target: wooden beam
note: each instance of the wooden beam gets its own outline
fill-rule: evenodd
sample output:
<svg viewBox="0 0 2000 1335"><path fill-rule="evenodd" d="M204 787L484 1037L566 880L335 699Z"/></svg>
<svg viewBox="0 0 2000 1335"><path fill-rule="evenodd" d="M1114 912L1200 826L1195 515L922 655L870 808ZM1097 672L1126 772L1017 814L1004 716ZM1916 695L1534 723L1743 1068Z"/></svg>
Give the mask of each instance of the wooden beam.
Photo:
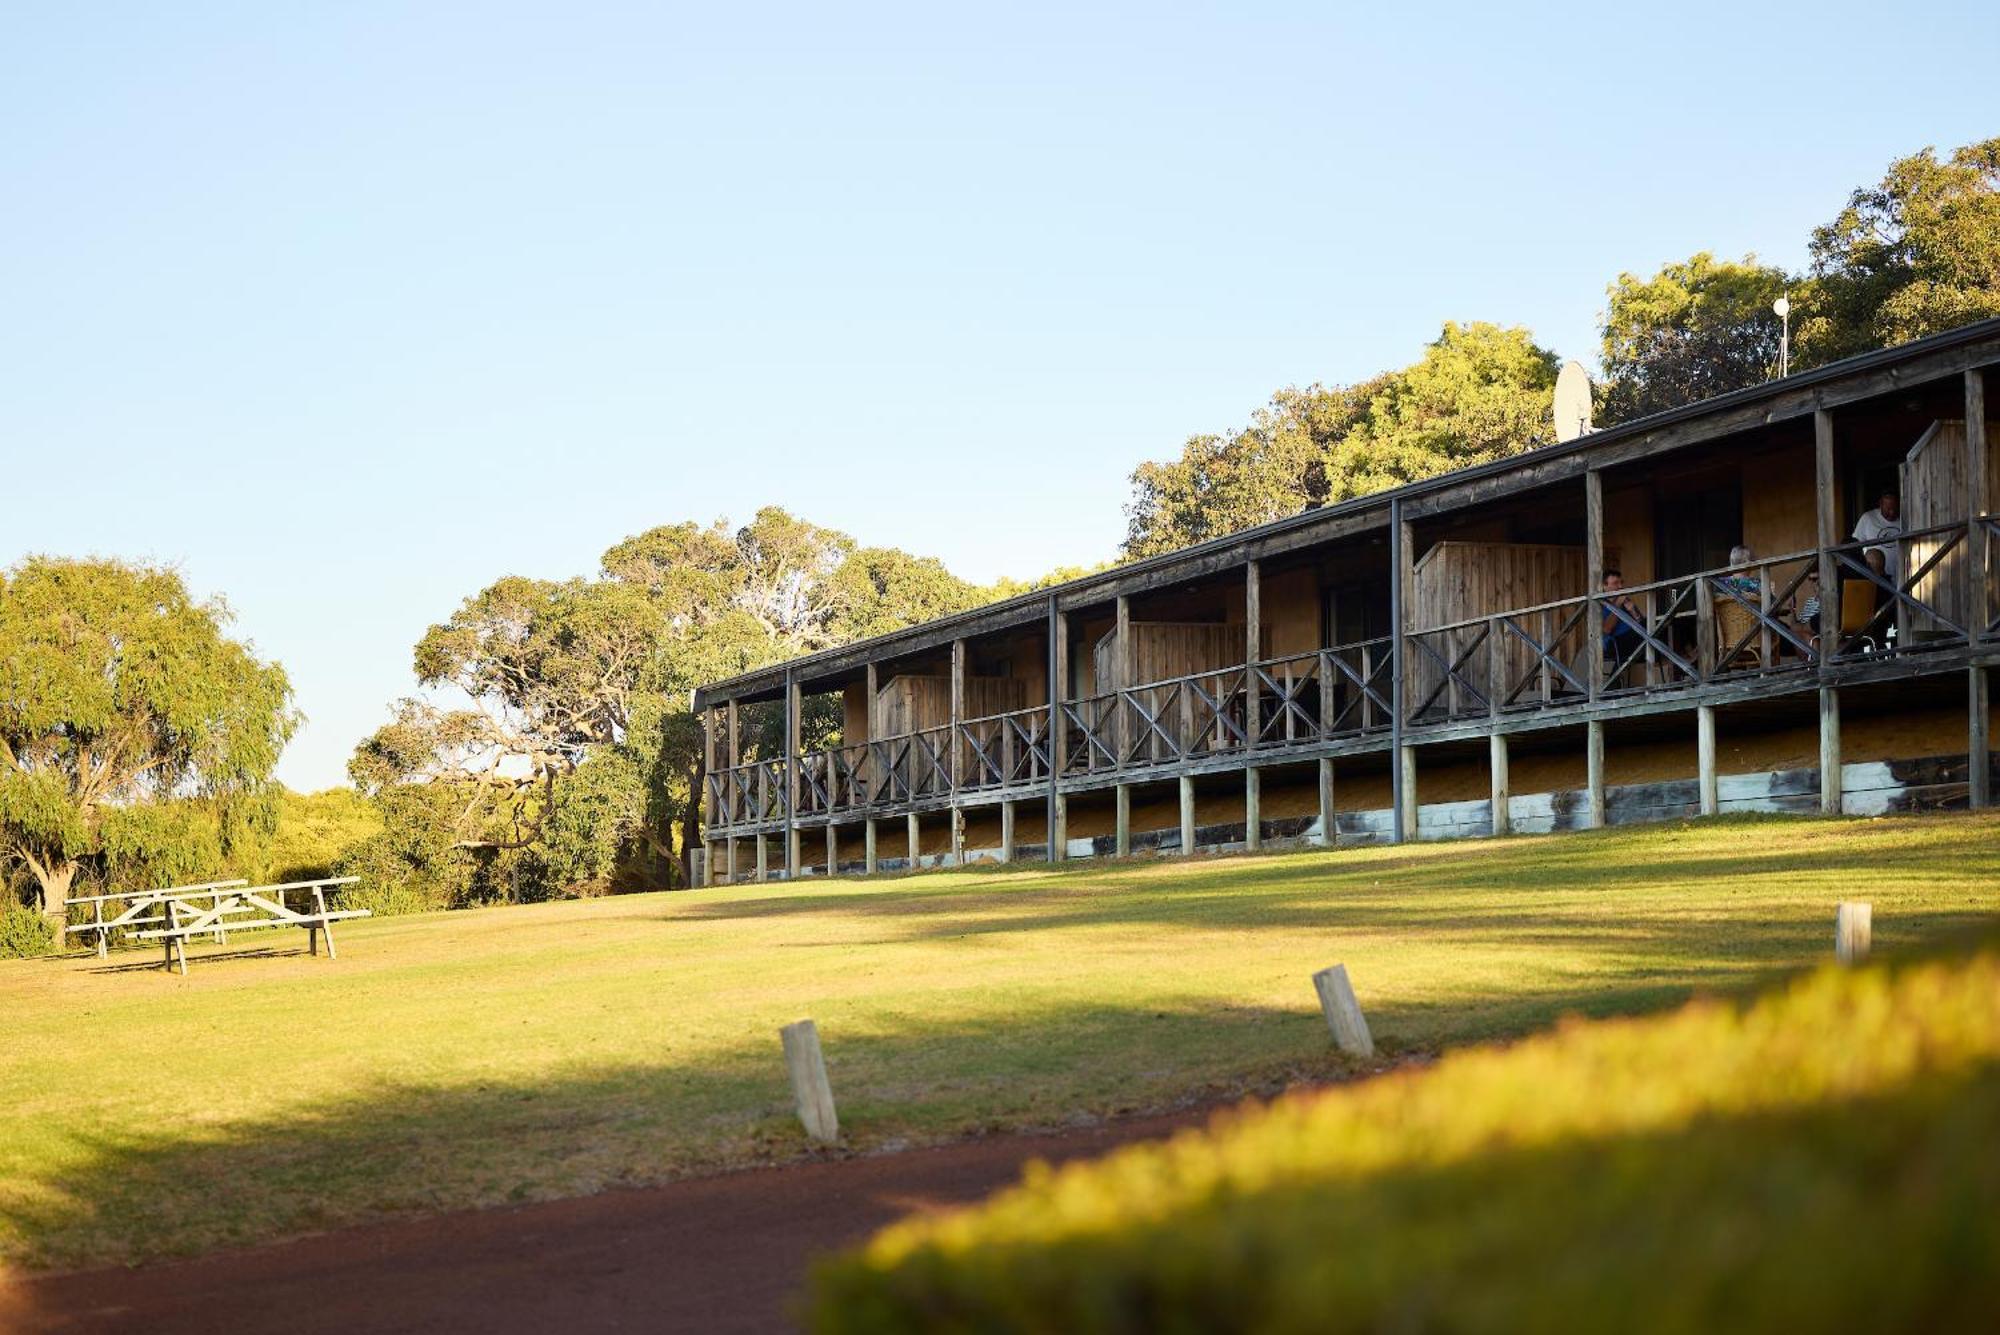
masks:
<svg viewBox="0 0 2000 1335"><path fill-rule="evenodd" d="M754 836L755 844L755 882L761 884L766 883L769 875L767 842L766 835L760 831Z"/></svg>
<svg viewBox="0 0 2000 1335"><path fill-rule="evenodd" d="M864 821L864 873L873 876L878 870L878 826L876 818L870 817Z"/></svg>
<svg viewBox="0 0 2000 1335"><path fill-rule="evenodd" d="M1133 678L1135 658L1131 629L1129 597L1121 595L1115 601L1114 625L1116 678L1113 689L1119 693L1114 701L1113 743L1117 748L1116 766L1122 769L1128 762L1132 751L1131 713L1124 694L1137 684ZM1097 693L1105 694L1105 683L1097 683Z"/></svg>
<svg viewBox="0 0 2000 1335"><path fill-rule="evenodd" d="M920 819L918 813L911 811L906 815L907 856L910 870L916 870L920 867L921 842Z"/></svg>
<svg viewBox="0 0 2000 1335"><path fill-rule="evenodd" d="M726 871L727 883L733 886L739 883L738 847L738 840L733 836L725 839L726 849Z"/></svg>
<svg viewBox="0 0 2000 1335"><path fill-rule="evenodd" d="M1719 810L1716 763L1715 711L1711 705L1697 706L1697 732L1699 807L1701 815L1716 815Z"/></svg>
<svg viewBox="0 0 2000 1335"><path fill-rule="evenodd" d="M1489 735L1490 797L1489 801L1491 833L1495 836L1511 835L1511 797L1509 767L1509 739L1506 734L1495 732Z"/></svg>
<svg viewBox="0 0 2000 1335"><path fill-rule="evenodd" d="M1420 824L1416 756L1416 747L1404 744L1397 754L1396 769L1398 841L1416 841L1420 834Z"/></svg>
<svg viewBox="0 0 2000 1335"><path fill-rule="evenodd" d="M948 811L948 825L950 840L950 862L953 867L963 867L965 863L965 825L963 808L953 804Z"/></svg>
<svg viewBox="0 0 2000 1335"><path fill-rule="evenodd" d="M960 777L964 768L963 757L962 725L965 718L965 706L967 659L967 643L963 638L953 639L951 646L949 695L949 725L947 754L951 770L949 777L950 788L955 798L960 786Z"/></svg>
<svg viewBox="0 0 2000 1335"><path fill-rule="evenodd" d="M1001 826L1001 842L999 859L1004 865L1014 861L1016 845L1016 801L1006 800L1000 804Z"/></svg>
<svg viewBox="0 0 2000 1335"><path fill-rule="evenodd" d="M1118 784L1115 788L1115 856L1129 856L1131 849L1131 824L1130 785Z"/></svg>
<svg viewBox="0 0 2000 1335"><path fill-rule="evenodd" d="M836 827L830 820L825 830L827 876L832 877L838 874L838 836Z"/></svg>
<svg viewBox="0 0 2000 1335"><path fill-rule="evenodd" d="M1815 512L1820 596L1820 664L1823 674L1830 666L1831 658L1839 643L1841 622L1841 584L1836 561L1830 549L1839 544L1842 538L1838 517L1838 495L1839 481L1833 415L1823 408L1814 414L1816 500Z"/></svg>
<svg viewBox="0 0 2000 1335"><path fill-rule="evenodd" d="M1823 686L1818 690L1819 730L1820 808L1822 814L1837 815L1842 811L1842 742L1839 692L1837 687Z"/></svg>

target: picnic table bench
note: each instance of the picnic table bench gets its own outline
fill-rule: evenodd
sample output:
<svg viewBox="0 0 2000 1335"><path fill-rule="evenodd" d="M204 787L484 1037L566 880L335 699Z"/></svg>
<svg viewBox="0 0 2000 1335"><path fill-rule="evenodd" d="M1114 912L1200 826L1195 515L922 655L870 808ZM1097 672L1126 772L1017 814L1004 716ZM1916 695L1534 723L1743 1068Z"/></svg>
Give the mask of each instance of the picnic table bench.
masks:
<svg viewBox="0 0 2000 1335"><path fill-rule="evenodd" d="M130 933L134 940L161 942L164 954L163 967L187 972L185 945L191 937L207 935L226 942L228 933L282 927L300 927L308 931L308 952L317 956L320 936L325 936L329 958L337 958L331 926L332 922L370 916L370 910L328 908L327 895L358 881L358 877L339 877L251 887L243 880L89 897L96 902L95 920L68 930L98 932L98 952L102 957L111 928L143 927ZM127 900L127 908L109 921L103 918L103 901ZM298 908L291 906L294 895L305 902Z"/></svg>

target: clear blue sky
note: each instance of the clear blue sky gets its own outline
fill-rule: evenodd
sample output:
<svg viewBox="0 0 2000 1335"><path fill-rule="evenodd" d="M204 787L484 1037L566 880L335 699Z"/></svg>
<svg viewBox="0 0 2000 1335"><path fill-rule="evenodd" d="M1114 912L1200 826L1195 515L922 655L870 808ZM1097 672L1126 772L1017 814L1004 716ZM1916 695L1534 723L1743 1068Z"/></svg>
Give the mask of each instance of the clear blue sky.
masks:
<svg viewBox="0 0 2000 1335"><path fill-rule="evenodd" d="M1276 386L1352 379L1413 360L1446 318L1526 323L1546 345L1590 362L1606 281L1705 248L1800 263L1808 230L1899 153L2000 133L1990 65L2000 50L2000 5L1588 7L1465 6L967 7L255 4L0 4L0 564L31 552L102 553L176 563L199 592L227 594L243 632L289 668L310 721L280 773L306 789L340 781L349 749L411 687L408 651L425 627L499 574L586 574L611 542L659 522L744 516L772 502L875 542L935 554L972 579L1112 555L1132 465L1242 421Z"/></svg>

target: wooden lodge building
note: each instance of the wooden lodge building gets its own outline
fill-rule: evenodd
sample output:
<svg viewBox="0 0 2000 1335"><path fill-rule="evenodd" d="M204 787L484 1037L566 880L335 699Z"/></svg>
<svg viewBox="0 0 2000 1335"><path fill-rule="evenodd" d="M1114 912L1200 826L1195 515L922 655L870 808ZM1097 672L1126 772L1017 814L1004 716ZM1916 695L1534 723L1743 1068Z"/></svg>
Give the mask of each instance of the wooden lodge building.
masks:
<svg viewBox="0 0 2000 1335"><path fill-rule="evenodd" d="M2000 439L1988 425L1986 387L2000 363L2000 320L1991 320L1393 490L1314 510L1191 548L701 687L693 704L707 731L704 882L956 862L1261 845L1281 838L1327 844L1580 827L1733 809L1890 810L1991 801L1987 671L1999 658ZM1900 494L1903 535L1871 550L1849 536L1885 490ZM798 746L804 701L838 697L839 744L810 751ZM746 757L745 711L781 711L783 753ZM1624 603L1601 591L1611 569L1622 573Z"/></svg>

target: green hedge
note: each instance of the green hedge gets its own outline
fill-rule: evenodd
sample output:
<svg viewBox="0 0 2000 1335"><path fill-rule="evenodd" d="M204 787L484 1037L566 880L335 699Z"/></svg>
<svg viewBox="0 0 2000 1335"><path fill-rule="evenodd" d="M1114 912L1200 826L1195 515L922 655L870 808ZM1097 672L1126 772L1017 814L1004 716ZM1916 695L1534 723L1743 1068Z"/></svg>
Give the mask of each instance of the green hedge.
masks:
<svg viewBox="0 0 2000 1335"><path fill-rule="evenodd" d="M1469 1050L1420 1069L1217 1119L1211 1129L1059 1170L1040 1169L974 1211L901 1223L816 1273L812 1319L819 1332L1538 1331L1890 1330L1989 1328L2000 1299L2000 961L1990 946L1962 958L1816 974L1750 1003L1703 1002L1654 1019L1574 1024L1509 1048Z"/></svg>
<svg viewBox="0 0 2000 1335"><path fill-rule="evenodd" d="M56 935L53 924L43 913L14 902L4 886L0 888L0 930L0 959L33 957L51 953L56 949Z"/></svg>

